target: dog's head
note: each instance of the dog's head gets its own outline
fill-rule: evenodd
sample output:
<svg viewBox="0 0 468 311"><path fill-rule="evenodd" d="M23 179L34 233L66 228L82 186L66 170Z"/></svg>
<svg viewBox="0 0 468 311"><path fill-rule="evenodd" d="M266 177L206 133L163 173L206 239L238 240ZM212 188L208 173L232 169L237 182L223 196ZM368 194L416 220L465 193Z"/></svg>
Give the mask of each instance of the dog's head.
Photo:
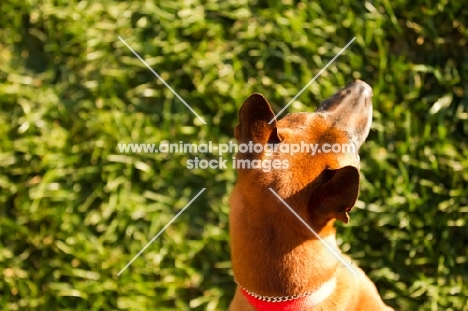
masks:
<svg viewBox="0 0 468 311"><path fill-rule="evenodd" d="M269 191L269 187L276 192L305 219L317 226L324 226L331 220L337 219L347 223L349 219L348 213L353 207L357 199L359 190L359 161L358 150L368 135L372 117L372 88L367 84L359 80L351 83L321 104L315 113L293 113L277 121L271 107L266 98L259 94L253 94L244 102L239 112L239 123L235 128L235 136L240 146L245 143L244 149L240 148L236 158L236 167L239 173L238 180L238 187L249 187L242 192L247 203L257 202L261 197L266 205L282 203ZM260 150L259 146L267 146Z"/></svg>

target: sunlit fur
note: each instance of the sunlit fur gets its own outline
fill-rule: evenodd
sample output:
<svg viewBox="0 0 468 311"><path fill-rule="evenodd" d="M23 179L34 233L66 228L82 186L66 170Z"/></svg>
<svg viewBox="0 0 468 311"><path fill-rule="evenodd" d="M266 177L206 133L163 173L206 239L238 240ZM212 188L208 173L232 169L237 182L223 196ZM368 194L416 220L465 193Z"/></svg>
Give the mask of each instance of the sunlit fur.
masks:
<svg viewBox="0 0 468 311"><path fill-rule="evenodd" d="M313 310L387 310L374 285L360 269L354 266L357 276L351 273L268 189L272 188L322 237L333 240L335 235L334 221L338 219L346 222L357 197L359 186L359 157L357 153L322 153L318 154L304 153L289 154L277 152L270 155L263 153L238 153L237 159L270 159L289 160L289 169L272 169L269 173L259 169L239 169L237 182L231 195L230 228L233 271L238 282L251 291L266 296L287 296L314 290L333 277L337 277L337 287L329 297ZM267 124L275 116L267 100L261 94L254 94L245 101L239 112L239 123L235 129L235 136L239 143L259 143L300 144L301 142L322 144L326 143L355 144L356 152L368 135L372 117L371 88L363 82L357 80L320 105L316 113L292 113L277 121ZM229 310L233 311L254 310L241 295L238 289Z"/></svg>

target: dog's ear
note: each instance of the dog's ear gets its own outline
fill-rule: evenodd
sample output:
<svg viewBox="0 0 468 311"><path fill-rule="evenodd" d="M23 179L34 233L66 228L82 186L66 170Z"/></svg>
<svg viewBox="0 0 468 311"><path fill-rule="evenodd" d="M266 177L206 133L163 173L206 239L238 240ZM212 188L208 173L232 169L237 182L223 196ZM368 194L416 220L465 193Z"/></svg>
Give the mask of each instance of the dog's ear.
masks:
<svg viewBox="0 0 468 311"><path fill-rule="evenodd" d="M327 169L322 173L322 182L314 189L308 205L314 210L311 211L313 214L323 218L327 221L333 219L337 219L347 224L349 221L349 217L348 213L353 208L359 193L359 180L360 176L357 168L353 166L346 166L335 170Z"/></svg>
<svg viewBox="0 0 468 311"><path fill-rule="evenodd" d="M272 109L266 98L260 94L253 94L247 98L242 105L239 111L239 124L236 125L234 132L235 137L239 143L247 143L250 141L264 145L269 142L279 142L280 139L277 133L276 119ZM268 123L272 120L274 121L270 124Z"/></svg>
<svg viewBox="0 0 468 311"><path fill-rule="evenodd" d="M372 119L372 104L371 100L372 96L372 88L366 83L357 79L356 81L350 83L343 89L338 92L328 99L321 103L316 112L324 112L332 119L334 124L346 130L350 135L357 148L359 148L368 136Z"/></svg>

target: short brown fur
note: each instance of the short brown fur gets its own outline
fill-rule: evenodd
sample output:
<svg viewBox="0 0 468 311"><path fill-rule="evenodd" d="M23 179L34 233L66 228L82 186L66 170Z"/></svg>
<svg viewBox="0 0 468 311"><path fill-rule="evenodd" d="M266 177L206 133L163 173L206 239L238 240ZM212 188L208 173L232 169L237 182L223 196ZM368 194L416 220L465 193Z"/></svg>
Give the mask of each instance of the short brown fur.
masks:
<svg viewBox="0 0 468 311"><path fill-rule="evenodd" d="M290 114L278 121L267 123L275 117L268 101L261 94L253 94L244 102L239 112L239 123L235 129L235 136L239 143L280 144L298 144L302 142L320 144L355 144L356 153L298 153L293 155L279 152L268 155L264 152L239 153L236 159L287 160L290 166L286 169L276 169L266 172L261 169L238 169L238 179L231 196L230 227L233 271L237 281L245 288L263 296L288 296L314 290L335 275L338 283L332 294L321 303L309 310L392 310L383 303L374 285L361 269L353 266L358 276L351 273L284 205L269 189L270 187L284 200L322 237L335 237L334 223L336 219L348 223L349 213L357 200L359 189L359 158L357 151L368 135L372 116L371 87L361 81L355 81L321 104L316 113L298 113ZM246 311L255 310L243 296L238 287L229 311Z"/></svg>

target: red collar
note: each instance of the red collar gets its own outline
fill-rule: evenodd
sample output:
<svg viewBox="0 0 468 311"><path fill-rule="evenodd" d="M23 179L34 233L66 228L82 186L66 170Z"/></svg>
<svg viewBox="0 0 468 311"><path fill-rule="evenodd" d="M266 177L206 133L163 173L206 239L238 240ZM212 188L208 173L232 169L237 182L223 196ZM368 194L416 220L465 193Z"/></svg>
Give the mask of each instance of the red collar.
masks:
<svg viewBox="0 0 468 311"><path fill-rule="evenodd" d="M334 277L325 283L315 291L307 294L299 298L285 297L280 297L276 298L270 297L264 297L250 292L240 286L241 291L250 304L258 311L305 311L317 305L329 297L336 287L336 278Z"/></svg>

